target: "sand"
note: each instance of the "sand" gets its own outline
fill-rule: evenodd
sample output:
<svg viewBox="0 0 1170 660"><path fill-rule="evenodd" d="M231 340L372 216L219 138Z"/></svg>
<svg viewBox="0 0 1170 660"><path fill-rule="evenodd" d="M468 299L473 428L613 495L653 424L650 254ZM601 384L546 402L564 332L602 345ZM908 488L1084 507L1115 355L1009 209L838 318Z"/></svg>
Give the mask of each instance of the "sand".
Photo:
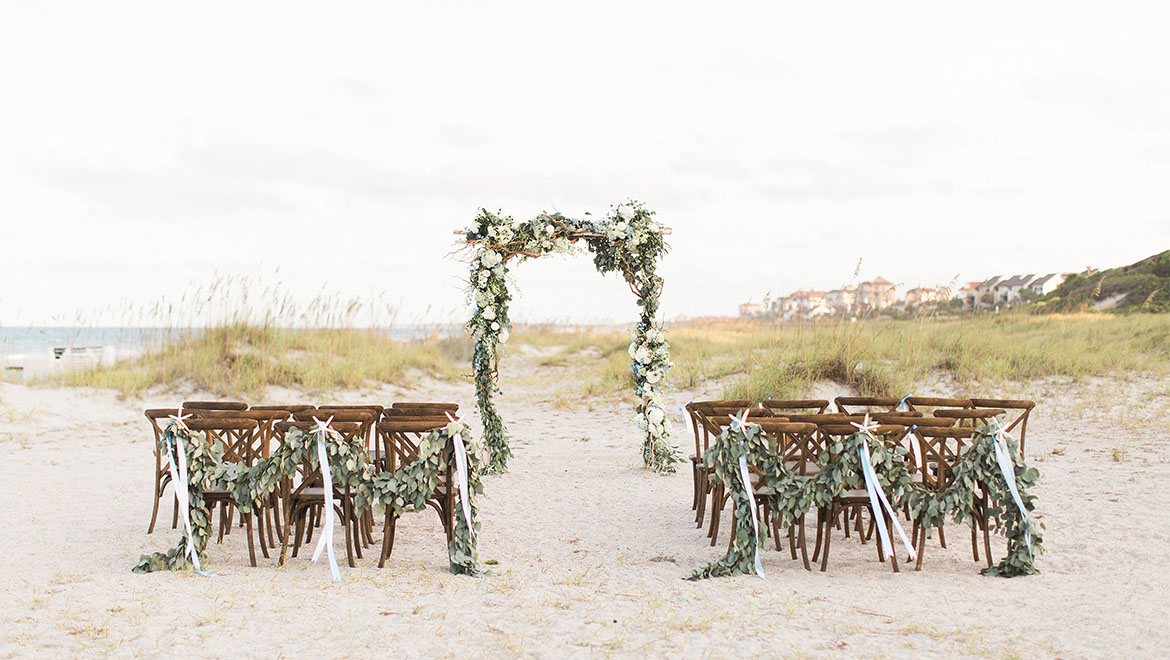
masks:
<svg viewBox="0 0 1170 660"><path fill-rule="evenodd" d="M127 402L108 392L0 384L0 507L0 657L564 657L945 657L1032 658L1164 657L1170 641L1170 538L1165 519L1170 506L1170 400L1166 383L1147 378L1096 382L1015 384L1011 395L1031 394L1041 405L1029 429L1029 455L1044 475L1037 491L1049 553L1040 559L1041 575L1008 580L980 576L964 532L953 526L948 550L928 544L924 571L895 574L877 560L872 546L836 538L828 573L807 572L785 552L768 549L762 556L768 580L745 576L686 583L688 572L722 554L727 526L714 549L693 522L689 468L666 478L642 470L628 397L586 399L573 394L580 366L540 367L538 358L519 355L505 362L500 405L516 441L510 473L485 478L479 555L493 574L477 579L449 574L441 529L433 512L407 514L399 525L395 553L384 570L368 554L356 570L342 567L343 582L331 584L327 566L298 557L279 569L272 560L249 568L245 535L237 532L208 550L215 579L175 573L131 574L139 554L172 547L179 535L166 524L148 536L153 458L144 407L170 405L199 393L170 391ZM316 397L318 403L455 399L469 412L474 401L470 385L420 380L412 386ZM700 390L674 392L676 403L720 393L716 382ZM272 391L267 401L302 401L306 394ZM676 439L689 453L690 437L679 416ZM951 394L941 378L929 393Z"/></svg>

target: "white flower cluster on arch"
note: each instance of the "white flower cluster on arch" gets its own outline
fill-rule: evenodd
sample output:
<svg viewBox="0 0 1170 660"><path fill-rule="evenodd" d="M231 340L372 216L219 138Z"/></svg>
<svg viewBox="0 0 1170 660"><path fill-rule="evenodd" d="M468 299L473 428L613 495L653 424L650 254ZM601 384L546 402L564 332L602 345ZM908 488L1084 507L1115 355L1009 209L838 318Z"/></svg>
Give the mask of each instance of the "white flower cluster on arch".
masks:
<svg viewBox="0 0 1170 660"><path fill-rule="evenodd" d="M581 220L568 218L558 213L541 215L525 223L481 209L473 224L464 231L465 240L474 250L469 273L469 303L475 308L467 326L475 341L473 360L478 406L484 425L484 439L491 452L491 471L505 471L510 454L506 428L494 406L493 395L498 392L496 379L499 357L512 329L507 308L512 298L509 283L509 264L514 259L536 258L552 253L568 254L576 251L576 242L584 240L600 273L620 271L643 311L634 332L629 351L638 397L636 422L644 434L643 455L645 465L659 472L672 472L679 458L677 449L669 444L672 431L666 412L664 391L670 366L669 345L661 326L655 324L663 281L656 274L658 260L667 251L662 226L652 219L654 214L639 203L631 201L613 208L601 218Z"/></svg>

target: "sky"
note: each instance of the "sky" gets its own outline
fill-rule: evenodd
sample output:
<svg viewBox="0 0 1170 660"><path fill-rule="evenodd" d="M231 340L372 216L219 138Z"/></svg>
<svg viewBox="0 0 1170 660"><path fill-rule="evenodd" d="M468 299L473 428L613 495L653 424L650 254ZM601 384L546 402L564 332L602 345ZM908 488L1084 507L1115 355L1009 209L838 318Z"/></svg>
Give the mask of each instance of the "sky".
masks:
<svg viewBox="0 0 1170 660"><path fill-rule="evenodd" d="M830 289L855 280L881 276L906 288L980 280L995 274L1059 272L1124 265L1170 247L1170 5L1163 2L604 2L87 2L6 0L0 7L0 325L129 325L153 301L178 304L226 277L254 283L253 301L271 287L302 300L324 293L392 308L397 323L460 321L465 317L464 262L453 234L485 207L525 220L549 209L576 216L639 199L673 230L661 269L665 318L736 314L737 304L803 288ZM629 322L639 310L617 275L600 276L583 256L546 258L514 267L518 296L511 315L517 321Z"/></svg>

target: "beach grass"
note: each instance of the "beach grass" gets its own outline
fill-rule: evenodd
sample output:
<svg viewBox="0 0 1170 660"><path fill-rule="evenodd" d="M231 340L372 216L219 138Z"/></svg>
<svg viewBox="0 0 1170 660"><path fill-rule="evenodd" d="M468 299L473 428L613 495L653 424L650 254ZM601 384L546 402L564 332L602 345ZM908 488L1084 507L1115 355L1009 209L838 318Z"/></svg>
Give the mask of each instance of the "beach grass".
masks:
<svg viewBox="0 0 1170 660"><path fill-rule="evenodd" d="M1100 314L1038 315L1015 313L999 315L899 320L867 320L796 324L719 320L672 325L668 329L674 366L669 376L674 387L689 389L711 379L728 379L724 395L730 398L794 398L803 396L818 382L829 380L868 396L904 396L936 374L948 375L961 385L991 385L1057 376L1080 378L1135 372L1151 374L1170 374L1170 314ZM603 357L589 368L590 377L582 379L583 394L599 394L633 387L626 347L629 338L620 333L578 334L572 341L576 351L591 347ZM558 336L521 334L520 341L569 343Z"/></svg>
<svg viewBox="0 0 1170 660"><path fill-rule="evenodd" d="M456 379L468 370L470 343L462 337L399 342L378 331L350 329L287 329L234 323L198 332L176 332L163 340L161 347L132 360L90 369L60 372L48 377L49 384L84 386L112 389L125 396L140 394L149 388L190 386L220 396L254 396L267 386L297 387L313 392L358 388L380 383L408 384L419 373L443 379Z"/></svg>
<svg viewBox="0 0 1170 660"><path fill-rule="evenodd" d="M675 388L690 389L712 380L724 381L723 395L734 398L792 398L805 396L819 382L830 381L864 395L904 396L941 373L961 385L985 386L1059 376L1081 378L1133 372L1158 375L1170 374L1170 314L1098 314L1041 315L1014 313L1000 315L786 324L723 319L675 324L667 327L674 363L669 379ZM418 373L445 380L463 377L470 371L471 341L463 335L399 342L374 329L289 329L235 322L197 333L175 332L158 349L134 360L87 370L58 373L49 377L50 384L95 386L133 396L153 387L191 386L221 396L253 396L268 386L296 387L315 392L360 388L382 383L409 384ZM575 366L582 369L569 389L582 396L606 395L633 389L627 332L591 329L567 330L554 326L518 327L507 347L510 354L523 345L556 350L543 358L545 366Z"/></svg>

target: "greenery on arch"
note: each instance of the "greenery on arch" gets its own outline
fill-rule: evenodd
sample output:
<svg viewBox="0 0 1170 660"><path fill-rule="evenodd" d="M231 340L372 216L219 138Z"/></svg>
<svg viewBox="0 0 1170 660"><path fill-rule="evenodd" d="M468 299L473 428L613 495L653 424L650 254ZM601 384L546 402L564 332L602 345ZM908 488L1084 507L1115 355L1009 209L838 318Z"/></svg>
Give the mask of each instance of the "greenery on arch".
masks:
<svg viewBox="0 0 1170 660"><path fill-rule="evenodd" d="M503 472L511 455L507 430L492 400L499 391L497 380L499 358L511 330L508 306L512 298L508 269L515 258L521 261L553 253L572 254L578 241L585 242L600 273L620 271L641 308L640 320L633 331L629 349L638 400L635 420L643 434L642 458L646 466L658 472L673 473L680 456L669 442L672 432L666 413L665 378L671 366L668 342L661 327L655 323L663 283L656 271L659 260L668 250L663 238L663 227L652 218L654 214L639 203L631 201L613 208L601 218L577 220L558 213L542 214L526 223L481 209L471 226L464 231L464 238L474 251L471 262L469 295L474 311L467 325L475 341L473 364L478 406L484 425L484 440L491 451L490 471Z"/></svg>

